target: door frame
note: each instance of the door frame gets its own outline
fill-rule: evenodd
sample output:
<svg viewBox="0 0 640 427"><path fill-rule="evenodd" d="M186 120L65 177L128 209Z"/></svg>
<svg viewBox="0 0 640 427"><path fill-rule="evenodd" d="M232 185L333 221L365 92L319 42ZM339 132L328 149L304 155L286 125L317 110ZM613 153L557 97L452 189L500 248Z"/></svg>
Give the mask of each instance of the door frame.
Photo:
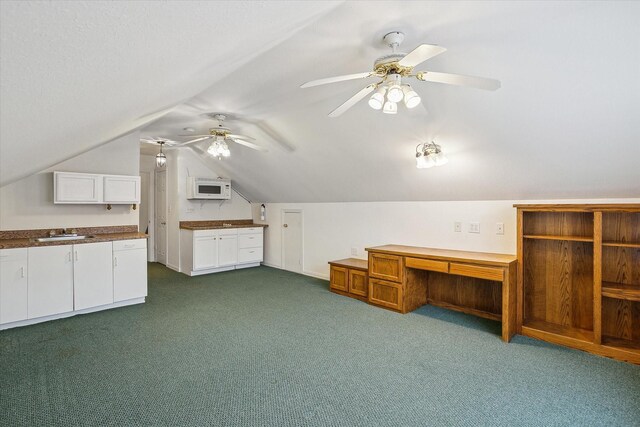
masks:
<svg viewBox="0 0 640 427"><path fill-rule="evenodd" d="M154 235L154 242L153 253L155 262L160 262L158 257L157 246L158 238L157 240L158 233L158 229L159 222L157 221L157 217L159 210L157 205L159 201L156 197L156 188L159 182L158 175L163 174L164 175L165 201L164 211L165 215L165 223L168 215L167 185L167 175L166 170L162 170L156 169L154 172L154 187L153 191L154 195L154 213L153 217ZM168 261L167 245L168 241L168 230L165 224L165 248L164 265L166 265Z"/></svg>
<svg viewBox="0 0 640 427"><path fill-rule="evenodd" d="M156 232L155 227L155 212L156 208L155 203L155 170L149 171L140 169L140 177L144 174L148 176L148 187L146 188L147 196L147 208L148 216L147 220L148 236L148 245L147 256L148 262L155 262L156 257L155 248L155 236ZM144 232L144 230L139 230L140 232Z"/></svg>
<svg viewBox="0 0 640 427"><path fill-rule="evenodd" d="M284 226L285 222L285 213L299 213L300 215L301 228L300 232L301 244L301 268L300 272L304 274L304 215L302 209L282 209L281 214L281 268L286 270L285 265L285 235L284 237L285 230Z"/></svg>

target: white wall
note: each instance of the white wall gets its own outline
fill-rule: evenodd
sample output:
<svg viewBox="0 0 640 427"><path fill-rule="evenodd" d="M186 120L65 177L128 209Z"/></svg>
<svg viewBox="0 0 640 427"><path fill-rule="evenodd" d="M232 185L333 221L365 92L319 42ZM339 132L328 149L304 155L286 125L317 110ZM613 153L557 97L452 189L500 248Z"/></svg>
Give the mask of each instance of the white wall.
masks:
<svg viewBox="0 0 640 427"><path fill-rule="evenodd" d="M82 172L108 174L139 175L139 132L134 132L54 166L46 170L0 188L0 230L84 227L114 225L138 225L138 211L131 209L131 205L113 205L111 210L107 210L105 205L53 205L53 171Z"/></svg>
<svg viewBox="0 0 640 427"><path fill-rule="evenodd" d="M266 221L260 221L260 203L252 203L253 218L256 223L265 223L269 225L265 230L265 265L282 268L282 209L299 209L303 211L303 274L329 279L328 261L351 257L366 259L365 247L393 244L499 253L516 253L516 214L515 203L640 203L640 199L608 199L604 200L491 201L419 202L298 203L266 203L267 215ZM469 222L480 222L480 234L468 233ZM498 222L504 223L504 235L496 235L495 228ZM463 223L462 232L454 232L454 224L457 220ZM351 248L356 248L357 255L352 255Z"/></svg>
<svg viewBox="0 0 640 427"><path fill-rule="evenodd" d="M180 221L251 219L252 215L250 203L243 198L236 192L232 190L231 199L222 201L210 200L187 200L187 177L192 176L208 178L218 178L219 176L208 162L214 162L190 150L172 150L167 152L167 189L168 211L167 223L168 228L167 251L167 265L178 271L180 267L179 262L180 258L179 249L180 236L179 225Z"/></svg>

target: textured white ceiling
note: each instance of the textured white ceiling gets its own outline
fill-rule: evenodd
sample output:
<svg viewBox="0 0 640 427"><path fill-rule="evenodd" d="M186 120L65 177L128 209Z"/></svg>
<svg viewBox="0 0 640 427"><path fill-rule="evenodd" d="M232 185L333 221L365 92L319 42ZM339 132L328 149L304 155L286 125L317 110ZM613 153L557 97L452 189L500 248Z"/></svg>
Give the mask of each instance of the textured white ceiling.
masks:
<svg viewBox="0 0 640 427"><path fill-rule="evenodd" d="M211 165L253 201L291 202L318 201L518 199L640 197L640 81L640 26L640 3L624 2L352 2L333 4L300 2L168 3L92 7L93 2L24 7L2 5L2 98L1 183L48 165L63 151L65 158L148 122L141 134L185 140L183 127L194 127L199 133L216 124L202 114L223 111L233 116L226 124L236 132L253 136L270 151L265 154L234 145L230 159L210 159ZM440 44L449 50L424 64L424 69L497 78L502 81L502 89L492 92L419 82L414 84L430 114L410 110L391 117L370 109L364 101L335 120L326 114L367 84L359 80L303 90L298 86L307 80L371 70L373 59L389 51L379 40L390 30L403 30L407 35L401 50L408 51L420 43ZM415 169L415 144L433 139L443 146L451 161L443 167L424 170ZM24 161L37 152L36 161L24 171ZM181 103L156 121L165 108ZM52 16L33 9L53 8ZM23 35L32 42L17 42Z"/></svg>
<svg viewBox="0 0 640 427"><path fill-rule="evenodd" d="M246 62L285 39L312 20L336 6L336 2L238 1L230 2L183 1L1 1L0 6L0 185L41 170L147 124L177 104L195 95Z"/></svg>

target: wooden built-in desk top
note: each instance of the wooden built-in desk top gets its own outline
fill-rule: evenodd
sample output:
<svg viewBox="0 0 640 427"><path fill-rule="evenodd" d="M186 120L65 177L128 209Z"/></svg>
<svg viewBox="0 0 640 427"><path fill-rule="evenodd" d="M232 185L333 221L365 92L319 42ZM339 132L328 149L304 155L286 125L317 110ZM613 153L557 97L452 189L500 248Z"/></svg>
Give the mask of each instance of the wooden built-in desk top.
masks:
<svg viewBox="0 0 640 427"><path fill-rule="evenodd" d="M517 262L517 257L514 255L476 252L442 249L397 245L385 245L364 249L367 251L371 251L396 255L421 258L440 259L450 261L472 262L482 264L506 267Z"/></svg>
<svg viewBox="0 0 640 427"><path fill-rule="evenodd" d="M364 270L368 270L368 260L359 259L353 258L346 258L348 259L343 259L329 262L330 265L334 265L353 269Z"/></svg>

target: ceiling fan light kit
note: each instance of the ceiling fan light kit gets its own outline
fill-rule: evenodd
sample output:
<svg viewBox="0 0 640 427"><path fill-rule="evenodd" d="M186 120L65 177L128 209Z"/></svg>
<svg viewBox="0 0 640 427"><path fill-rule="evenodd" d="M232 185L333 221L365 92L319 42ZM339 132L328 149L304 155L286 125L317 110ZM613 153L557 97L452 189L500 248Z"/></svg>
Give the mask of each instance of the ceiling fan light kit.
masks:
<svg viewBox="0 0 640 427"><path fill-rule="evenodd" d="M305 88L350 80L376 77L382 79L377 83L371 84L358 92L329 114L330 117L336 117L342 114L362 99L375 90L368 103L371 108L389 114L397 114L397 105L392 105L403 101L406 108L414 108L422 102L420 96L407 84L402 84L402 79L414 78L418 81L434 82L455 85L472 87L487 90L497 90L500 86L500 82L496 80L470 76L426 71L413 71L416 66L429 59L446 51L446 49L437 45L421 44L408 54L395 52L404 39L404 34L399 31L393 31L383 36L383 41L392 49L392 53L377 58L374 62L373 71L320 79L304 83L300 88Z"/></svg>
<svg viewBox="0 0 640 427"><path fill-rule="evenodd" d="M419 169L430 168L434 166L440 166L448 163L448 159L443 153L440 145L436 144L433 141L429 143L421 143L416 146L416 167Z"/></svg>

